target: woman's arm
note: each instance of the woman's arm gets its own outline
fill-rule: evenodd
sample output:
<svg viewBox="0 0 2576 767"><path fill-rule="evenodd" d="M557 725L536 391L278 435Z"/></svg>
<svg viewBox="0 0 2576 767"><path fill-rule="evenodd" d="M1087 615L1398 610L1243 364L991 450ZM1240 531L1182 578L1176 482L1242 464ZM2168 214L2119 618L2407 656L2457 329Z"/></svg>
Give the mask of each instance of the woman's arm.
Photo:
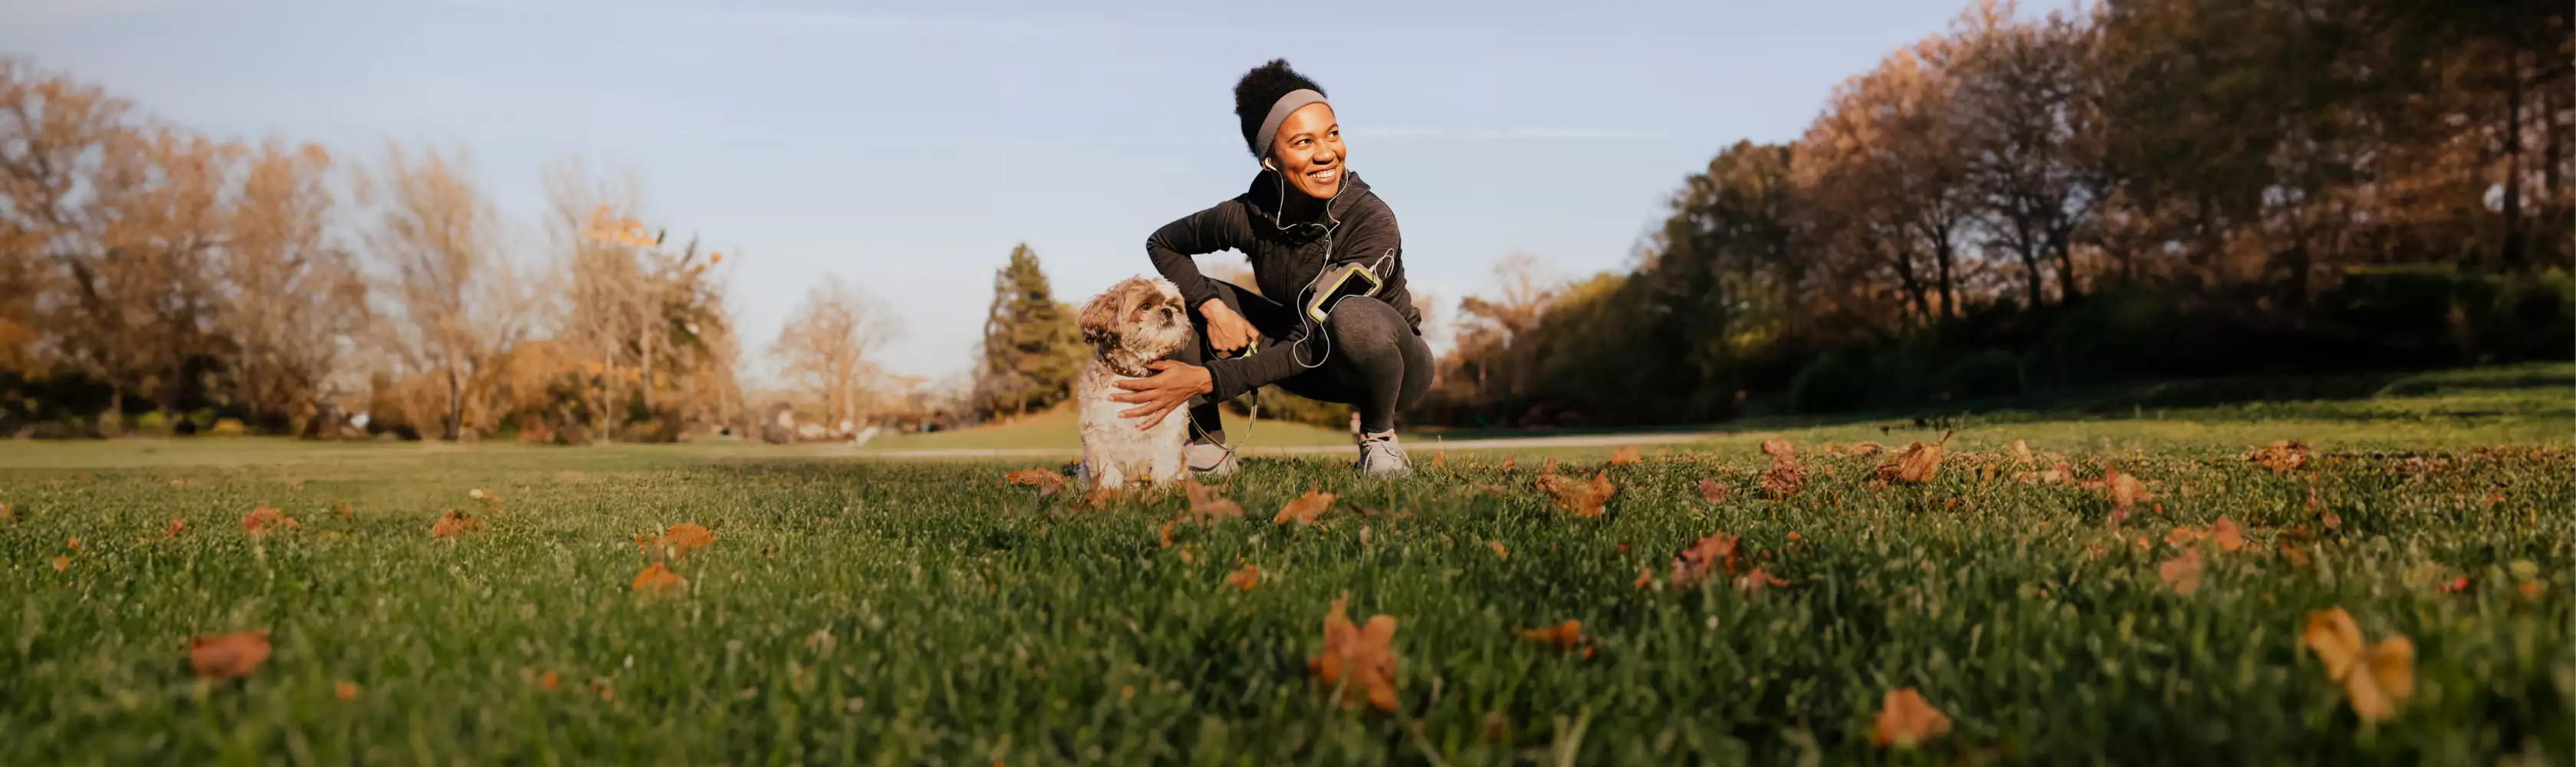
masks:
<svg viewBox="0 0 2576 767"><path fill-rule="evenodd" d="M1147 251L1160 274L1180 289L1187 306L1195 308L1216 297L1214 289L1196 267L1192 256L1248 246L1251 235L1248 220L1240 202L1230 200L1174 221L1155 231L1146 242Z"/></svg>

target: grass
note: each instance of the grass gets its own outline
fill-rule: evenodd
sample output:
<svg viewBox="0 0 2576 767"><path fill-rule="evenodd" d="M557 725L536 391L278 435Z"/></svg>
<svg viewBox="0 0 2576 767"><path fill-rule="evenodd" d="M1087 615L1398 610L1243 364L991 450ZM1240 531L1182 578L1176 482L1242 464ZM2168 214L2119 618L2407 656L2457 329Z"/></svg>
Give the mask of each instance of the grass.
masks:
<svg viewBox="0 0 2576 767"><path fill-rule="evenodd" d="M1002 423L990 424L953 431L903 435L873 440L861 449L868 451L950 450L1047 450L1077 453L1080 445L1075 409L1067 405ZM1349 433L1293 422L1261 420L1246 428L1247 420L1231 413L1224 414L1228 440L1246 448L1350 444Z"/></svg>
<svg viewBox="0 0 2576 767"><path fill-rule="evenodd" d="M2073 763L2562 764L2575 755L2576 463L2565 450L2576 389L2510 371L2467 373L2366 398L2202 407L2086 421L2004 412L1917 426L1909 420L1769 423L1607 467L1608 448L1552 451L1568 472L1608 471L1621 487L1602 518L1574 518L1529 489L1538 456L1415 454L1422 476L1393 484L1356 479L1339 456L1255 460L1224 490L1253 514L1156 538L1183 499L1145 496L1100 510L997 480L1025 463L856 460L848 451L735 445L556 449L501 445L312 445L256 440L0 445L0 574L0 764L750 762L1222 764ZM2363 724L2298 638L2307 612L2342 605L2372 640L2403 634L2416 646L2416 691L2393 720ZM1355 617L1396 616L1398 711L1337 708L1307 676L1327 604L1346 591ZM1725 531L1787 585L1750 593L1722 584L1655 593L1631 585L1693 539ZM2158 498L2113 529L2103 492L2013 481L2012 441L2067 459L2082 478L2113 468L2146 478ZM1947 428L1953 453L1928 486L1870 487L1871 458L1824 456L1821 444L1935 438ZM2180 595L2158 575L2171 529L2224 517L2248 527L2248 551L2209 554L2198 590ZM199 682L185 664L188 636L266 628L276 654L243 681ZM688 587L656 598L628 588L646 561L632 539L680 521L713 527L716 544L673 563ZM1916 687L1955 727L1915 751L1878 750L1868 736L1883 693ZM1754 490L1764 462L1751 443L1783 433L1801 446L1807 487L1778 501ZM1268 512L1313 485L1344 498L1318 528L1270 524ZM2280 475L2238 457L2271 439L2307 439L2317 453L2308 466ZM1513 631L1579 618L1595 654L1562 655ZM298 533L254 539L238 523L258 503L301 519ZM444 542L427 530L450 507L476 513L484 528ZM1244 562L1265 573L1249 593L1221 581ZM1704 478L1733 489L1714 504L1693 489Z"/></svg>

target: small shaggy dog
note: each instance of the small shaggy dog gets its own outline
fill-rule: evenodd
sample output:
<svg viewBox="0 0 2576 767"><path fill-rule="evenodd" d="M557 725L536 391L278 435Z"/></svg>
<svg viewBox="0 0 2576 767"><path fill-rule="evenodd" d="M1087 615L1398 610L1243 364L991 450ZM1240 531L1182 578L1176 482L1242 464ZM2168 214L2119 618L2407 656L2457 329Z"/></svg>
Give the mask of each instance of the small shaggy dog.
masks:
<svg viewBox="0 0 2576 767"><path fill-rule="evenodd" d="M1081 471L1095 488L1118 488L1139 480L1159 484L1181 481L1189 474L1184 452L1189 418L1175 411L1151 429L1138 429L1137 421L1117 414L1136 405L1108 399L1124 390L1112 385L1115 379L1149 377L1148 363L1169 357L1194 341L1194 332L1177 288L1167 280L1139 276L1126 279L1090 301L1078 315L1082 338L1095 349L1076 383L1083 460Z"/></svg>

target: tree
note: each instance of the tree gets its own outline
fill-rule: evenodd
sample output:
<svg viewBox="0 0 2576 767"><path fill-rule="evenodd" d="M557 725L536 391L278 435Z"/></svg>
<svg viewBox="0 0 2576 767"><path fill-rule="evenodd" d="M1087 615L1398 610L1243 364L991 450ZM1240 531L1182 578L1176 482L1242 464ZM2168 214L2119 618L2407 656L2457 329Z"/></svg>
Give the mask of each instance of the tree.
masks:
<svg viewBox="0 0 2576 767"><path fill-rule="evenodd" d="M397 320L383 324L387 340L411 372L440 378L446 407L440 425L442 439L461 439L467 432L467 402L480 396L478 373L522 333L525 299L510 263L498 252L499 221L489 203L465 177L462 157L451 158L431 148L414 153L390 144L377 172L362 177L362 192L375 208L366 238L387 282Z"/></svg>
<svg viewBox="0 0 2576 767"><path fill-rule="evenodd" d="M899 327L874 301L836 275L829 275L813 288L786 321L771 348L791 385L801 388L823 407L825 421L835 427L860 420L860 408L878 371L870 356L877 346L899 333Z"/></svg>
<svg viewBox="0 0 2576 767"><path fill-rule="evenodd" d="M293 149L272 140L250 156L227 227L227 242L219 261L225 291L220 323L239 357L234 366L238 400L258 426L273 429L293 426L315 414L315 399L350 341L361 336L369 314L367 288L349 252L330 244L325 230L335 203L326 178L332 159L319 145L307 144Z"/></svg>
<svg viewBox="0 0 2576 767"><path fill-rule="evenodd" d="M1006 265L996 271L993 296L984 330L977 386L983 408L989 413L1021 414L1053 405L1068 396L1083 357L1079 332L1069 307L1057 300L1033 250L1025 244L1015 246Z"/></svg>

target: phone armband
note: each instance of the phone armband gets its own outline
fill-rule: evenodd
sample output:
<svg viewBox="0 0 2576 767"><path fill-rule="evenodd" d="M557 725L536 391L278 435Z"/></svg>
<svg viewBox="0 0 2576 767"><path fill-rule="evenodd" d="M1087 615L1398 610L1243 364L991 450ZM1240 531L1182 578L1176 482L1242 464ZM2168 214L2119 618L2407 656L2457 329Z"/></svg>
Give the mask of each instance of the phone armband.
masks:
<svg viewBox="0 0 2576 767"><path fill-rule="evenodd" d="M1382 281L1364 265L1354 263L1332 268L1317 282L1313 297L1304 308L1308 317L1318 323L1326 321L1333 306L1343 298L1359 296L1373 296L1381 289Z"/></svg>

